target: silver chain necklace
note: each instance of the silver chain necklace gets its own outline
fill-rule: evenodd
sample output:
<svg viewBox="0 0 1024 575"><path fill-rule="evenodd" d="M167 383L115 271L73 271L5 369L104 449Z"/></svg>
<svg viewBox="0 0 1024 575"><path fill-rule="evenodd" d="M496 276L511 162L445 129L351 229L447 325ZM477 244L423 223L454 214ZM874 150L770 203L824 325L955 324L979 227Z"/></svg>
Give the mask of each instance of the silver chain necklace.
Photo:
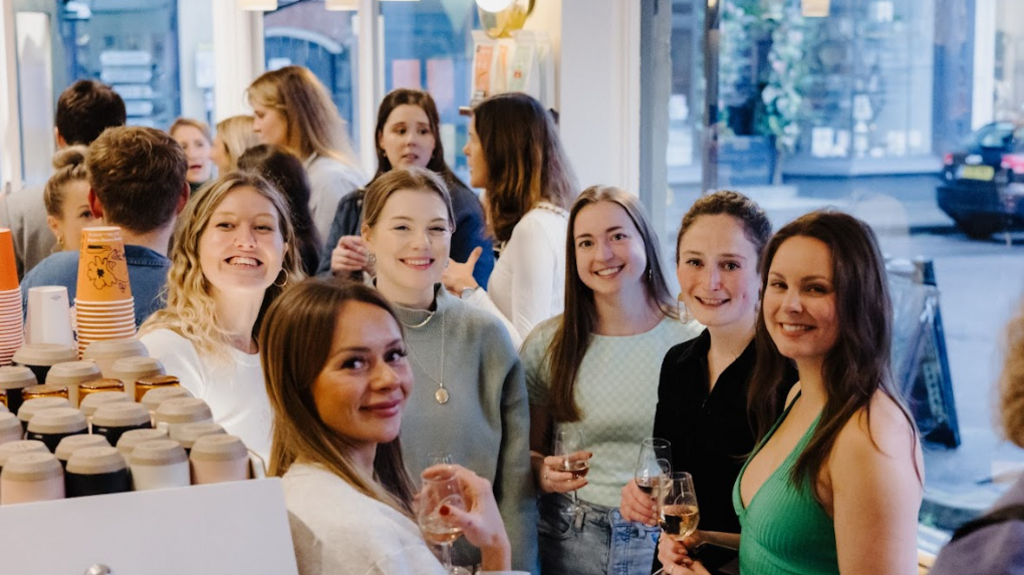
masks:
<svg viewBox="0 0 1024 575"><path fill-rule="evenodd" d="M446 310L442 310L441 322L442 326L441 358L440 360L441 366L441 370L440 379L435 378L429 372L425 364L419 359L414 350L413 346L408 347L413 359L421 368L428 378L438 385L438 389L434 392L434 397L437 403L443 405L449 401L450 395L443 382L444 374L445 348L445 335L446 327L444 322ZM423 327L434 317L435 313L430 313L424 321L418 324L402 324L409 329L415 329Z"/></svg>

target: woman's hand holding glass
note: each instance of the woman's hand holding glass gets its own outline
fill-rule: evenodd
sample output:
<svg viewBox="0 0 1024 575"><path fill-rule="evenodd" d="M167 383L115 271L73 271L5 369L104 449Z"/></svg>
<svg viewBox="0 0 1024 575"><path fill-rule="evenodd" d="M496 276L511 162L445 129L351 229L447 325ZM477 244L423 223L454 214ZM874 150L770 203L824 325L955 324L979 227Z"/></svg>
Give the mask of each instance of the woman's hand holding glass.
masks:
<svg viewBox="0 0 1024 575"><path fill-rule="evenodd" d="M711 575L699 561L694 561L689 555L688 550L697 548L703 542L699 531L679 542L669 537L661 537L658 546L658 560L663 566L660 571L666 575Z"/></svg>
<svg viewBox="0 0 1024 575"><path fill-rule="evenodd" d="M339 240L337 246L332 250L331 259L331 271L336 275L369 270L370 259L369 248L361 236L342 236Z"/></svg>
<svg viewBox="0 0 1024 575"><path fill-rule="evenodd" d="M620 503L620 513L625 519L653 526L658 524L658 508L655 497L657 487L666 480L672 469L670 461L671 455L671 445L669 441L658 438L647 438L642 441L633 479L622 489Z"/></svg>

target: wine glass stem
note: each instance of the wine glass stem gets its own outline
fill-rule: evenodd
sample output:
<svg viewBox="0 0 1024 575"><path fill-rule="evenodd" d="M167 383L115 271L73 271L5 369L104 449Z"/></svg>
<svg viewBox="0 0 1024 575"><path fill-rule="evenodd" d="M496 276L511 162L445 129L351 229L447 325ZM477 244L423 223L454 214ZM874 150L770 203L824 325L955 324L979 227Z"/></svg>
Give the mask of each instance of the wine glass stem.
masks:
<svg viewBox="0 0 1024 575"><path fill-rule="evenodd" d="M452 572L452 544L448 543L443 543L445 544L441 544L441 548L442 562L447 572L450 573Z"/></svg>

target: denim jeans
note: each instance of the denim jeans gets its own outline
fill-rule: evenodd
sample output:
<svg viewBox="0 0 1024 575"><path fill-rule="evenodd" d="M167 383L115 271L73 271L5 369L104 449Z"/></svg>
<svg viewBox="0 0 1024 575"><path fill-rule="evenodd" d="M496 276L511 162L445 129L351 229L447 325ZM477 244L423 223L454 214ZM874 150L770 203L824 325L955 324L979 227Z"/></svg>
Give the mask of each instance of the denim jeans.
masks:
<svg viewBox="0 0 1024 575"><path fill-rule="evenodd" d="M650 575L659 529L624 520L617 509L580 501L583 511L575 520L567 512L572 500L568 495L550 494L540 498L539 543L542 575Z"/></svg>

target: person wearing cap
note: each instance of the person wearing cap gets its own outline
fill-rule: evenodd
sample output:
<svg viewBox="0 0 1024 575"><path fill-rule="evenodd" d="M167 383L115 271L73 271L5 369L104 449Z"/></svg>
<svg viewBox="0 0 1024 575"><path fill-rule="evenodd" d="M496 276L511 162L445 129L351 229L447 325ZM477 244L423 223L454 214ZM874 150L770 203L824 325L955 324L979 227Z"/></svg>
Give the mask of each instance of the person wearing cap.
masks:
<svg viewBox="0 0 1024 575"><path fill-rule="evenodd" d="M177 215L183 210L191 192L186 179L187 161L184 153L176 141L164 132L151 128L132 126L109 128L89 147L86 160L90 183L89 202L94 215L100 218L100 225L120 227L125 249L125 257L134 304L136 325L140 324L155 311L164 307L163 291L170 263L167 252ZM26 275L21 285L23 296L27 298L28 289L38 286L65 286L72 302L77 294L79 252L64 251L52 254L41 262Z"/></svg>
<svg viewBox="0 0 1024 575"><path fill-rule="evenodd" d="M95 80L79 80L63 91L58 100L55 116L55 138L58 151L73 145L90 145L106 128L125 125L126 121L126 109L122 98L108 86ZM47 223L47 210L43 199L44 187L30 187L9 196L5 204L0 201L0 227L9 227L12 231L19 279L54 251L56 240Z"/></svg>

